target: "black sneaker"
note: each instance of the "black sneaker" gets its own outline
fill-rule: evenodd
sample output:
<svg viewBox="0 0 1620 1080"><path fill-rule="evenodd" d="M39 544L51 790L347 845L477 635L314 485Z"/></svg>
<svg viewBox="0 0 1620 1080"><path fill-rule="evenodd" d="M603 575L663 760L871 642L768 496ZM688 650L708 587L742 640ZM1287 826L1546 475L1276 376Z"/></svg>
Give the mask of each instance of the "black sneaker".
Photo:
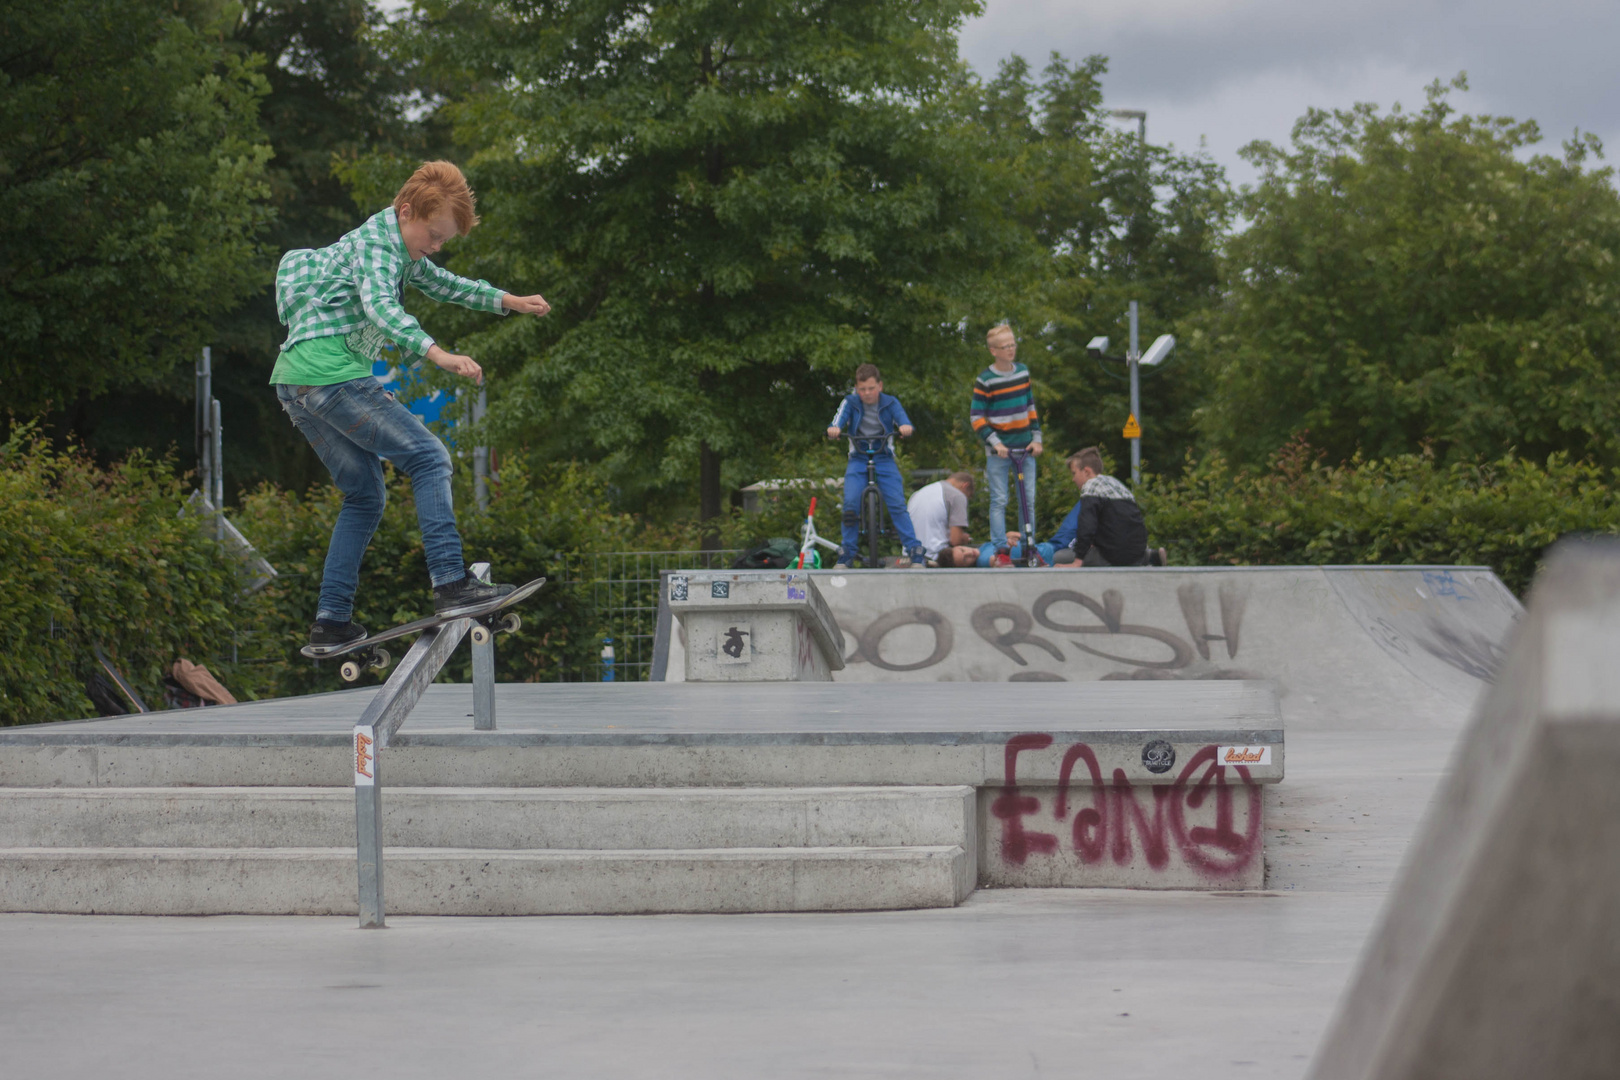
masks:
<svg viewBox="0 0 1620 1080"><path fill-rule="evenodd" d="M341 646L361 640L369 636L366 628L356 622L350 621L339 626L331 626L325 623L317 622L311 626L309 634L309 645L324 648Z"/></svg>
<svg viewBox="0 0 1620 1080"><path fill-rule="evenodd" d="M516 587L509 584L492 584L469 572L464 578L451 583L433 588L435 614L442 615L453 615L503 597L515 591Z"/></svg>

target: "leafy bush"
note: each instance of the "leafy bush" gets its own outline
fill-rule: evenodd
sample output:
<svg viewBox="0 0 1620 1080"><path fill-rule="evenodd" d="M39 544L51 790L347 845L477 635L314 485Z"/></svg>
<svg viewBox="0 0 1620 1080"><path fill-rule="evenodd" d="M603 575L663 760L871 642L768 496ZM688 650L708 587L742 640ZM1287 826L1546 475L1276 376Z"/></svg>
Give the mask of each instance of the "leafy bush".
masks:
<svg viewBox="0 0 1620 1080"><path fill-rule="evenodd" d="M458 468L455 494L466 561L491 561L497 580L516 584L544 576L549 584L522 608L523 627L516 635L503 636L497 654L497 678L503 681L543 681L588 662L602 643L582 594L566 585L572 555L588 551L624 550L642 537L636 518L609 510L606 490L587 469L570 463L534 473L516 458L501 466L499 483L492 483L488 513L467 512L473 502L470 475ZM304 498L266 485L244 497L238 524L277 569L280 577L265 589L265 631L279 660L272 686L276 695L333 689L333 664L318 665L298 655L316 611L324 559L342 498L334 487L317 487ZM374 632L417 618L431 611L431 589L409 481L390 467L386 470L388 498L382 521L364 558L354 617ZM441 672L441 681L470 681L470 654L463 649ZM395 659L410 642L401 642Z"/></svg>
<svg viewBox="0 0 1620 1080"><path fill-rule="evenodd" d="M23 427L0 448L0 725L89 716L96 712L84 690L95 665L93 650L98 644L150 706L161 705L164 671L180 656L204 663L238 696L253 696L259 688L249 667L232 663L235 628L255 619L256 599L241 597L236 564L191 516L180 516L182 489L170 463L138 453L108 470L98 469L85 454L55 451Z"/></svg>
<svg viewBox="0 0 1620 1080"><path fill-rule="evenodd" d="M1543 465L1509 455L1491 463L1440 464L1427 453L1326 466L1318 454L1298 439L1273 458L1271 468L1260 472L1235 471L1219 456L1191 464L1181 479L1152 481L1141 496L1153 543L1168 546L1172 563L1196 565L1339 564L1468 564L1489 566L1518 595L1525 593L1544 548L1566 532L1620 532L1620 512L1610 472L1554 453Z"/></svg>

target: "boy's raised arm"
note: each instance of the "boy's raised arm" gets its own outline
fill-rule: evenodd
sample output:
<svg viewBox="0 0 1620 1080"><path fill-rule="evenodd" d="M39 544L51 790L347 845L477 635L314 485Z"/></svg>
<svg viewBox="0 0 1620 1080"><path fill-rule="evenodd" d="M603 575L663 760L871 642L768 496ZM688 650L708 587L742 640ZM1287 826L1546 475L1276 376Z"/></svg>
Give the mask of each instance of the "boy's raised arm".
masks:
<svg viewBox="0 0 1620 1080"><path fill-rule="evenodd" d="M414 287L435 300L457 304L471 309L496 313L504 315L507 309L502 300L507 294L485 281L463 278L439 266L428 258L421 258L413 264L409 280Z"/></svg>

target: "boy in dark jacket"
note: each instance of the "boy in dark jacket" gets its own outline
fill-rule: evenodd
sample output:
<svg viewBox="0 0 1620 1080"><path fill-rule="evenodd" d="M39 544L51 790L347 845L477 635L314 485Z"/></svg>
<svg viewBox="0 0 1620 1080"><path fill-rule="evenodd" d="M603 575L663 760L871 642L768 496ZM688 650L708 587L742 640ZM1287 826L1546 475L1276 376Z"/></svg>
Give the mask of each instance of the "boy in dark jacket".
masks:
<svg viewBox="0 0 1620 1080"><path fill-rule="evenodd" d="M848 568L858 549L860 500L867 483L866 451L871 444L880 446L875 458L876 481L906 554L892 565L900 569L924 565L925 553L916 536L909 516L902 480L892 452L892 434L909 437L914 429L898 399L883 392L879 369L870 363L860 365L855 372L855 392L845 397L826 432L830 439L846 433L850 450L845 479L842 524L842 544L835 565Z"/></svg>
<svg viewBox="0 0 1620 1080"><path fill-rule="evenodd" d="M1143 515L1130 490L1115 478L1104 474L1100 452L1094 447L1076 452L1067 461L1075 484L1080 490L1080 499L1064 520L1052 540L1054 547L1072 549L1073 557L1087 566L1131 566L1164 565L1164 550L1149 552L1147 548L1147 532ZM1059 553L1054 560L1060 563L1068 561Z"/></svg>

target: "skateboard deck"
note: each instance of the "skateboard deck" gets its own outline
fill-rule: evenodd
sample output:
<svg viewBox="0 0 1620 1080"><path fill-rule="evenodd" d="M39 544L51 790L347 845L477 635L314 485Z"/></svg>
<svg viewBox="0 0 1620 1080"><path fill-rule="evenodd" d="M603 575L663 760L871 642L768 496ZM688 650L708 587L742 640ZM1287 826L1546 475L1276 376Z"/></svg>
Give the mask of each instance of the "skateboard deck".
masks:
<svg viewBox="0 0 1620 1080"><path fill-rule="evenodd" d="M372 648L401 637L419 633L458 619L467 618L484 618L529 598L543 586L547 579L542 577L521 586L508 595L450 614L436 614L394 627L346 644L331 646L305 645L300 654L312 659L327 659Z"/></svg>

